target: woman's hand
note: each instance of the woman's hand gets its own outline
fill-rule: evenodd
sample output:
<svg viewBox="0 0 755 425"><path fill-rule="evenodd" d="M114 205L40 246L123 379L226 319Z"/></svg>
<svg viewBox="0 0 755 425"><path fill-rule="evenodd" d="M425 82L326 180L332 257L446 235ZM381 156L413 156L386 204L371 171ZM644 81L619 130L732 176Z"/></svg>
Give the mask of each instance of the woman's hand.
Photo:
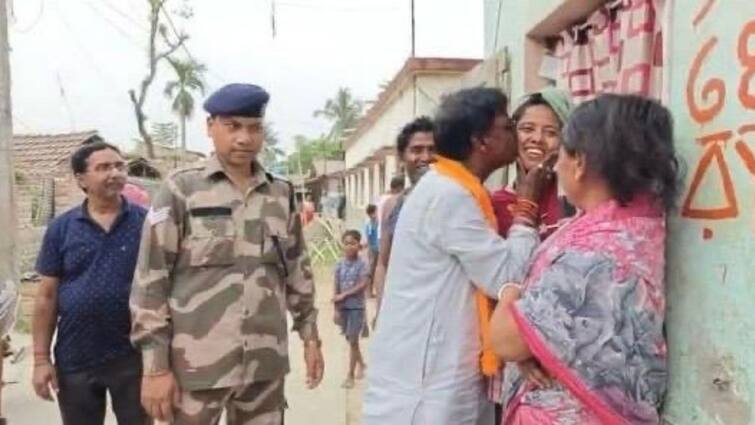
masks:
<svg viewBox="0 0 755 425"><path fill-rule="evenodd" d="M517 362L517 366L526 382L539 389L549 389L554 385L553 380L546 371L543 370L539 364L534 358L531 358L523 361Z"/></svg>
<svg viewBox="0 0 755 425"><path fill-rule="evenodd" d="M517 187L517 195L522 198L532 202L538 203L544 190L549 184L553 182L554 177L553 167L558 159L557 152L550 155L547 159L537 166L528 171Z"/></svg>

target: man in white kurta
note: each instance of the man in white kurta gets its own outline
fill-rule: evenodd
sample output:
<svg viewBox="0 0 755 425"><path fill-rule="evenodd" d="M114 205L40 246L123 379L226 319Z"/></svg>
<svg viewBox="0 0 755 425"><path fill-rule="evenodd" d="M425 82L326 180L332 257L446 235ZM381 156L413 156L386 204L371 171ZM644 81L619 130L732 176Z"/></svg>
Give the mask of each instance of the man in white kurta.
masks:
<svg viewBox="0 0 755 425"><path fill-rule="evenodd" d="M482 411L490 409L483 390L483 380L479 363L481 344L474 281L490 298L497 299L500 288L507 282L519 282L524 276L530 255L539 242L537 231L521 224L512 226L507 240L502 239L489 225L473 196L458 183L431 170L420 181L404 205L397 224L381 313L370 351L371 366L364 402L364 425L476 425Z"/></svg>

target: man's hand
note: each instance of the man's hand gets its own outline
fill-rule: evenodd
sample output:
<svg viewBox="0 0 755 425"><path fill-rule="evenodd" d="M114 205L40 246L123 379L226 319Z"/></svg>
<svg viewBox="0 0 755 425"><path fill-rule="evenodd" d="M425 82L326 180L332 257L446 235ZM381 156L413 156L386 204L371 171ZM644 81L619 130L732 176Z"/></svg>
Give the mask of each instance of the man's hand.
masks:
<svg viewBox="0 0 755 425"><path fill-rule="evenodd" d="M337 303L342 301L346 298L341 294L337 294L339 295L335 295L332 300L333 303Z"/></svg>
<svg viewBox="0 0 755 425"><path fill-rule="evenodd" d="M317 387L322 380L324 372L324 362L320 346L320 342L316 340L309 340L304 342L304 357L307 373L307 378L306 382L308 389L313 389Z"/></svg>
<svg viewBox="0 0 755 425"><path fill-rule="evenodd" d="M180 400L180 394L178 386L172 372L166 372L160 375L146 376L142 376L141 403L148 415L159 421L163 421L172 422L174 418L174 408L179 406Z"/></svg>
<svg viewBox="0 0 755 425"><path fill-rule="evenodd" d="M543 389L547 389L553 387L553 381L546 371L543 370L539 364L534 358L532 358L516 363L525 381L538 388Z"/></svg>
<svg viewBox="0 0 755 425"><path fill-rule="evenodd" d="M57 374L53 365L49 361L34 365L32 382L35 393L42 399L50 401L54 401L53 393L57 393L59 388L58 385Z"/></svg>
<svg viewBox="0 0 755 425"><path fill-rule="evenodd" d="M555 177L553 167L559 157L555 152L537 166L529 170L517 187L517 195L522 198L533 202L538 203L541 197L543 190L552 182Z"/></svg>

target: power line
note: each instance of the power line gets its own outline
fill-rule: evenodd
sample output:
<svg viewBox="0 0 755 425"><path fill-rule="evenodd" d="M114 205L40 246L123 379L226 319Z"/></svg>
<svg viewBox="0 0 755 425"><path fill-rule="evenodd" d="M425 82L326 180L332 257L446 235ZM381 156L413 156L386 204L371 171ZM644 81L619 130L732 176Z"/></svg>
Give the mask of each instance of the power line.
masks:
<svg viewBox="0 0 755 425"><path fill-rule="evenodd" d="M100 0L101 4L103 4L108 8L117 14L130 22L141 30L146 31L147 29L143 22L141 22L132 16L127 13L123 11L107 0Z"/></svg>
<svg viewBox="0 0 755 425"><path fill-rule="evenodd" d="M68 114L71 127L71 131L76 131L76 124L74 116L73 111L68 100L62 80L59 71L57 74L57 79L59 87L61 97L63 101L65 107Z"/></svg>
<svg viewBox="0 0 755 425"><path fill-rule="evenodd" d="M110 88L115 86L114 80L109 77L106 72L104 72L87 48L82 43L63 13L57 6L55 9L60 20L71 35L77 48L104 82L107 87Z"/></svg>
<svg viewBox="0 0 755 425"><path fill-rule="evenodd" d="M181 40L181 35L177 30L176 26L175 26L171 17L164 7L161 10L168 23L170 28L177 39L177 40ZM191 61L196 62L193 57L186 44L186 42L183 42L181 47L185 52Z"/></svg>
<svg viewBox="0 0 755 425"><path fill-rule="evenodd" d="M169 13L163 7L162 11L168 23L171 30L176 38L180 40L181 36L176 27ZM183 41L182 47L189 59L193 62L198 63L190 51L187 45L186 41ZM207 66L207 72L221 82L229 81L222 76L218 74L211 68Z"/></svg>
<svg viewBox="0 0 755 425"><path fill-rule="evenodd" d="M86 2L86 5L97 15L101 18L120 34L130 42L141 49L145 48L139 41L133 38L131 34L130 34L106 16L90 2Z"/></svg>

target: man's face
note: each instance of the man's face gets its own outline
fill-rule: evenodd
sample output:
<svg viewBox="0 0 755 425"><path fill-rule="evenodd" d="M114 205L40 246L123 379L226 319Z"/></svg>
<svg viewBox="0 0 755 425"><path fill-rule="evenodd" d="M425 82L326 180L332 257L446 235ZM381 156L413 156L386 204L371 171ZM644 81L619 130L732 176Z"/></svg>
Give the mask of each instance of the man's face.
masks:
<svg viewBox="0 0 755 425"><path fill-rule="evenodd" d="M264 143L264 130L262 118L230 116L215 116L207 119L208 136L213 140L216 154L222 163L235 167L245 167L250 165L257 157Z"/></svg>
<svg viewBox="0 0 755 425"><path fill-rule="evenodd" d="M427 168L430 163L432 163L435 152L435 144L432 132L417 132L412 135L405 151L404 151L402 159L404 163L409 177L412 182L416 182L423 169Z"/></svg>
<svg viewBox="0 0 755 425"><path fill-rule="evenodd" d="M493 124L483 138L485 150L485 157L490 163L493 170L512 163L518 158L518 148L514 132L513 123L506 113L499 113L495 118Z"/></svg>
<svg viewBox="0 0 755 425"><path fill-rule="evenodd" d="M92 153L87 160L87 167L84 173L76 174L76 178L80 187L86 191L87 195L104 199L113 199L119 197L126 182L127 175L126 170L126 163L119 153L111 149L103 149Z"/></svg>

